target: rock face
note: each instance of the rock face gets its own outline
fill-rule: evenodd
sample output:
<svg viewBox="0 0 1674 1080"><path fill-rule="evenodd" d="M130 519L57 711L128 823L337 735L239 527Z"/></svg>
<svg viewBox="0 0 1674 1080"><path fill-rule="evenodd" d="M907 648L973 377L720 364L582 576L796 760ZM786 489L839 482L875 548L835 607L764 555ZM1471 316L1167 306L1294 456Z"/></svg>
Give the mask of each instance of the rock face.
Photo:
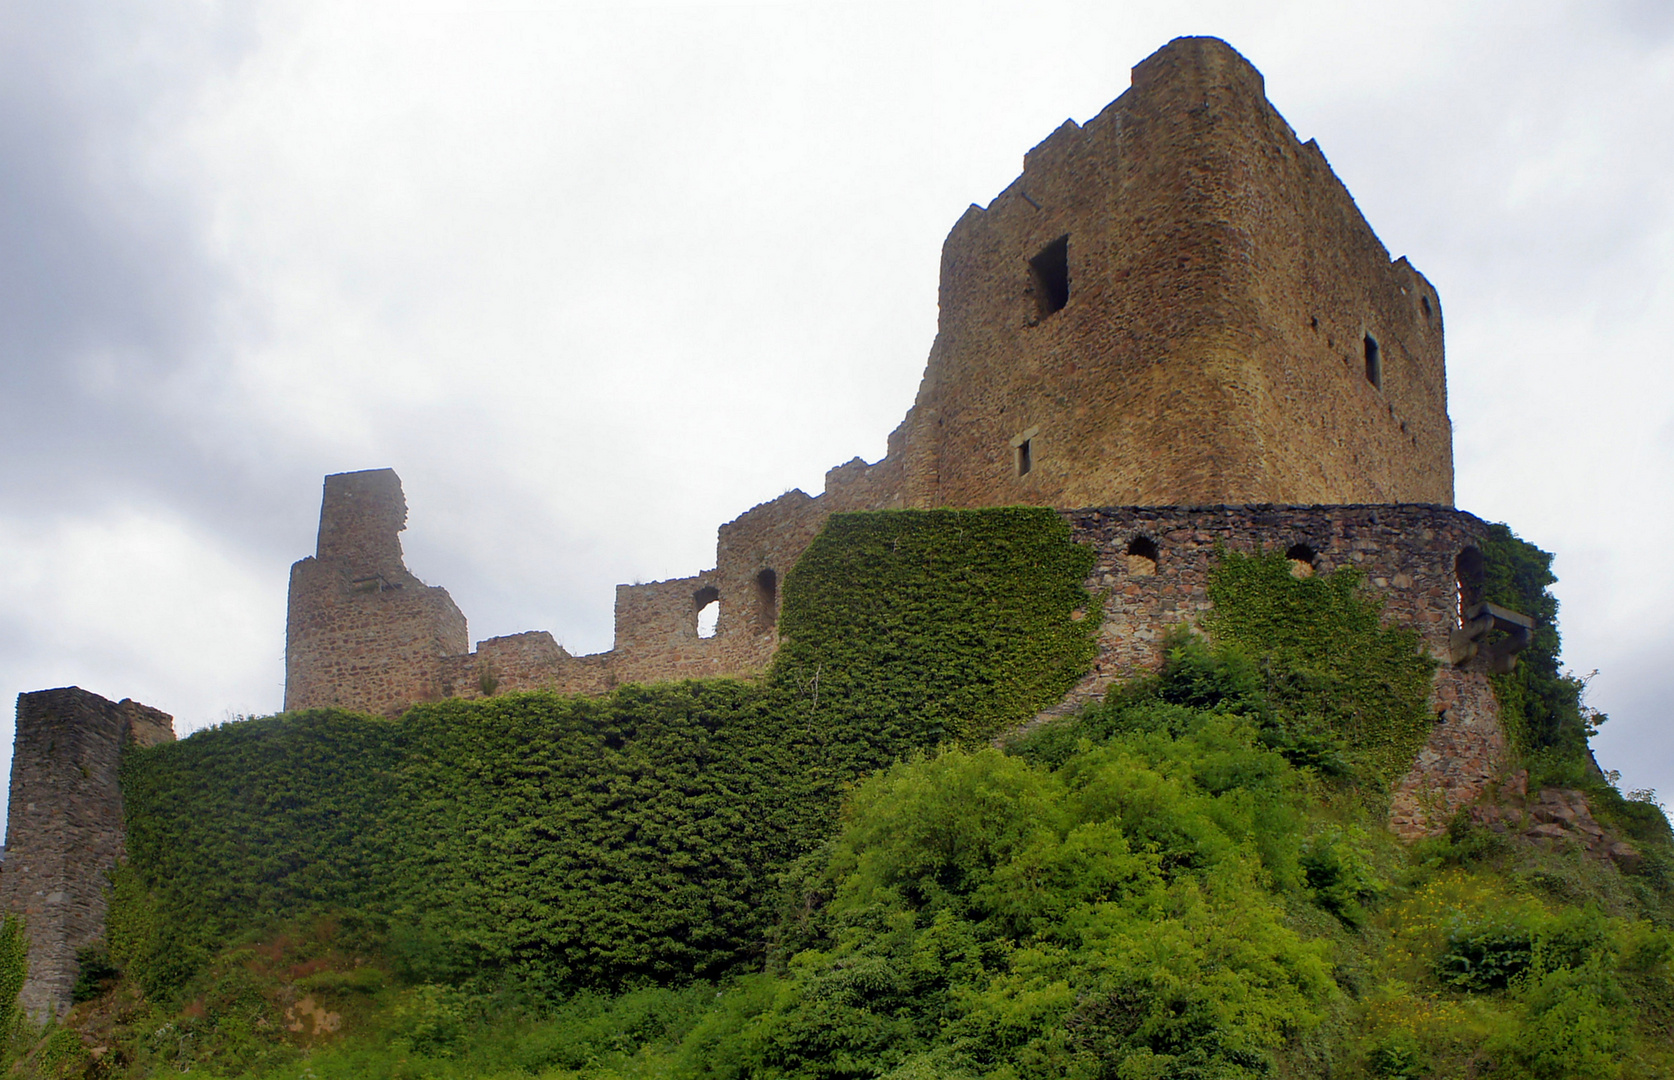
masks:
<svg viewBox="0 0 1674 1080"><path fill-rule="evenodd" d="M1625 872L1633 872L1643 863L1643 856L1633 845L1601 826L1592 815L1586 794L1576 789L1541 788L1532 797L1527 790L1527 771L1519 770L1501 792L1499 801L1471 807L1469 819L1501 835L1516 836L1528 841L1554 845L1572 842L1594 858L1612 862Z"/></svg>
<svg viewBox="0 0 1674 1080"><path fill-rule="evenodd" d="M118 770L124 747L174 741L171 716L129 700L113 702L75 686L19 695L12 767L5 868L0 875L0 909L27 918L29 972L19 1001L36 1022L68 1010L77 973L76 950L101 939L104 935L106 874L124 854L124 824Z"/></svg>

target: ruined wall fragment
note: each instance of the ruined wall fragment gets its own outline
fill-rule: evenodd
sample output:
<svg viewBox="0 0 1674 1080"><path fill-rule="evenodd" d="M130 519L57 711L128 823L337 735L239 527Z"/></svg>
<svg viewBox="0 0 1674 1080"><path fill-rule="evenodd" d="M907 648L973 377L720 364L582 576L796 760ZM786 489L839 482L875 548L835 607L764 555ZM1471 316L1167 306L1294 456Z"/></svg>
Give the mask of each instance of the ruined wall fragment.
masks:
<svg viewBox="0 0 1674 1080"><path fill-rule="evenodd" d="M27 919L29 972L19 1001L35 1022L67 1012L77 974L76 950L104 938L107 873L123 857L125 832L118 770L124 747L174 741L172 716L127 699L116 703L74 686L18 695L4 871L0 873L0 909Z"/></svg>

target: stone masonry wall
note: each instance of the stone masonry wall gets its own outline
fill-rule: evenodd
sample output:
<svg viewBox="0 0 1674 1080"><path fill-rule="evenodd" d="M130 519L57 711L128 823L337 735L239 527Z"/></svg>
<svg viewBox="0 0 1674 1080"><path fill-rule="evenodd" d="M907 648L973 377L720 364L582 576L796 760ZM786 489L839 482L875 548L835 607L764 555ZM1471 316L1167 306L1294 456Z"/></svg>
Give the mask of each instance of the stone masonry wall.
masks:
<svg viewBox="0 0 1674 1080"><path fill-rule="evenodd" d="M317 554L292 566L288 613L286 710L333 706L391 716L416 703L448 697L473 698L520 689L601 694L622 683L751 674L765 668L777 646L778 590L789 570L832 512L899 507L899 453L894 459L871 466L857 458L829 471L820 497L794 490L752 509L718 530L716 569L685 578L616 587L616 640L610 652L580 657L570 654L545 630L483 640L469 652L466 621L444 589L424 585L403 564L398 534L405 526L406 506L399 478L389 468L326 477ZM714 635L699 636L698 613L711 599L720 605Z"/></svg>
<svg viewBox="0 0 1674 1080"><path fill-rule="evenodd" d="M405 528L406 506L399 479L392 469L331 475L325 478L317 554L292 565L288 605L285 709L334 706L377 714L394 714L417 702L439 699L449 693L440 658L468 651L467 621L443 588L427 586L407 570L402 558L398 532Z"/></svg>
<svg viewBox="0 0 1674 1080"><path fill-rule="evenodd" d="M75 686L22 694L18 696L4 871L0 873L0 909L27 919L29 973L19 1001L36 1022L67 1012L77 972L76 950L104 937L106 874L124 854L124 825L118 769L124 746L174 741L171 716L126 699L117 704Z"/></svg>
<svg viewBox="0 0 1674 1080"><path fill-rule="evenodd" d="M1062 714L1103 695L1114 683L1161 665L1161 639L1175 626L1196 623L1211 606L1206 594L1217 546L1239 551L1280 550L1304 556L1310 571L1325 573L1350 564L1361 569L1388 622L1416 629L1426 652L1439 662L1430 701L1438 722L1412 769L1397 785L1390 826L1407 838L1437 832L1459 807L1474 801L1503 770L1506 743L1484 660L1476 659L1461 668L1450 664L1450 634L1459 623L1458 558L1485 536L1487 525L1469 513L1428 505L1366 505L1358 506L1310 506L1129 507L1068 511L1075 538L1094 547L1099 555L1086 588L1107 597L1095 668L1049 716ZM1155 553L1155 560L1129 554L1135 548Z"/></svg>

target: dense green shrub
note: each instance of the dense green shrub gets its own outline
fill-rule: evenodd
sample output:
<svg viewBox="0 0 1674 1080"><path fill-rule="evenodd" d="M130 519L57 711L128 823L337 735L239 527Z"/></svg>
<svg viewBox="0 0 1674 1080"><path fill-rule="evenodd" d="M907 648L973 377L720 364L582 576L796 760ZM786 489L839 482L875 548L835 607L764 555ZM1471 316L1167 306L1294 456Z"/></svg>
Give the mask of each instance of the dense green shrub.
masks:
<svg viewBox="0 0 1674 1080"><path fill-rule="evenodd" d="M114 881L111 950L153 995L176 989L217 945L250 927L324 909L372 912L384 920L397 967L419 983L491 978L542 987L716 974L759 950L773 875L830 833L845 785L905 753L951 741L976 741L1059 700L1092 660L1094 619L1082 586L1092 554L1070 542L1068 526L1047 509L1011 509L837 515L785 580L781 626L784 642L774 665L758 682L722 680L624 688L599 699L532 693L418 706L394 722L328 710L235 723L124 757L130 867Z"/></svg>
<svg viewBox="0 0 1674 1080"><path fill-rule="evenodd" d="M1254 804L1298 798L1298 775L1282 758L1259 745L1250 726L1203 714L1191 733L1180 737L1135 735L1081 751L1055 770L991 750L956 750L894 766L857 789L818 872L798 883L809 896L782 978L746 983L730 1008L718 1009L689 1038L683 1054L690 1075L708 1077L785 1076L828 1078L886 1075L1117 1076L1257 1076L1271 1071L1273 1050L1316 1024L1335 993L1322 950L1288 929L1250 835L1254 830L1290 831L1296 819L1263 821Z"/></svg>
<svg viewBox="0 0 1674 1080"><path fill-rule="evenodd" d="M1586 754L1587 741L1604 717L1585 708L1583 703L1584 681L1564 671L1560 663L1561 643L1557 624L1558 602L1548 588L1558 580L1551 572L1552 555L1519 538L1506 525L1494 524L1480 547L1484 556L1484 598L1532 617L1537 622L1530 644L1518 654L1516 667L1510 674L1492 676L1506 730L1520 751L1557 750L1564 758L1577 759Z"/></svg>

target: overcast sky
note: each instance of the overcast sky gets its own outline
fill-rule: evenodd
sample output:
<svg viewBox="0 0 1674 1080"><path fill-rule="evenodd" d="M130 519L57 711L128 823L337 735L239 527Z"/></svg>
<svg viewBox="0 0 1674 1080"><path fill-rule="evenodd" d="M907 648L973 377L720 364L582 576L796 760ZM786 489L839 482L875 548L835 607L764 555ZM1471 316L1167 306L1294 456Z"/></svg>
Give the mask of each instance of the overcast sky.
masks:
<svg viewBox="0 0 1674 1080"><path fill-rule="evenodd" d="M323 474L390 465L403 477L411 512L404 545L414 573L451 591L477 639L539 627L579 654L610 648L614 583L686 575L713 565L715 526L792 487L819 492L824 469L858 455L875 461L913 396L935 328L939 245L968 203L986 204L1019 172L1023 154L1067 117L1084 122L1127 87L1130 67L1178 34L1223 36L1264 72L1269 96L1303 139L1315 138L1383 241L1436 283L1445 310L1459 505L1556 552L1568 666L1593 678L1590 702L1609 713L1598 756L1630 786L1674 791L1674 552L1674 5L1664 0L1570 3L815 3L427 4L0 1L0 696L71 683L173 712L180 732L281 705L287 568L312 551Z"/></svg>

